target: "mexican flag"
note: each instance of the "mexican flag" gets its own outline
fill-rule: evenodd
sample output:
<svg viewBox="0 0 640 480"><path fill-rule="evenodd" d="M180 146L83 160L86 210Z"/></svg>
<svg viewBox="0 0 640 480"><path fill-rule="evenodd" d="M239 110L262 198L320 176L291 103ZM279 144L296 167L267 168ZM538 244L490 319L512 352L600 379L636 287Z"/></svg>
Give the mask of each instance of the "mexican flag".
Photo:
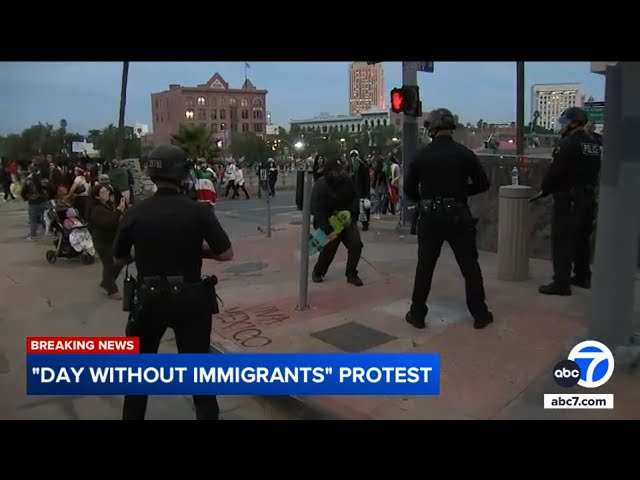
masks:
<svg viewBox="0 0 640 480"><path fill-rule="evenodd" d="M196 179L195 188L197 195L198 202L208 202L215 206L217 199L217 194L215 188L217 177L215 173L212 169L209 168L205 169L196 169L195 174Z"/></svg>

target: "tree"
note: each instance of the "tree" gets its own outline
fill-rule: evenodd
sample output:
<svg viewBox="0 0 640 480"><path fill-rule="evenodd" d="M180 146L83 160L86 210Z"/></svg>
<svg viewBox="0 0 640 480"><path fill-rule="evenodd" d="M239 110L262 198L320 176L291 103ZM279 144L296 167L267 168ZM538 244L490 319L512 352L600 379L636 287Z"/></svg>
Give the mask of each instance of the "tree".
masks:
<svg viewBox="0 0 640 480"><path fill-rule="evenodd" d="M101 131L95 130L90 130L88 140L94 144L94 148L100 151L101 156L108 160L118 158L118 153L117 151L119 139L119 129L111 124ZM140 158L141 154L140 140L135 136L133 127L125 127L124 129L122 153L121 154L122 158Z"/></svg>
<svg viewBox="0 0 640 480"><path fill-rule="evenodd" d="M171 142L183 148L192 159L203 158L208 161L212 161L219 155L220 151L219 147L214 147L212 135L205 125L189 125L181 124L176 134L172 135Z"/></svg>
<svg viewBox="0 0 640 480"><path fill-rule="evenodd" d="M264 161L271 155L271 151L264 140L251 132L235 133L232 136L229 150L233 157L237 159L244 158L245 164L250 166L256 163Z"/></svg>

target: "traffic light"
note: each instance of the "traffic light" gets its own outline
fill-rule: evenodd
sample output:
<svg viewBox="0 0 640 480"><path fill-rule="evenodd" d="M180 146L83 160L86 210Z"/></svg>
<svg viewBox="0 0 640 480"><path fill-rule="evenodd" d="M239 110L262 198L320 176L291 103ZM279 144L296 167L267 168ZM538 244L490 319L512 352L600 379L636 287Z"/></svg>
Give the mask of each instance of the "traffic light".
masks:
<svg viewBox="0 0 640 480"><path fill-rule="evenodd" d="M401 88L394 88L391 92L391 108L394 113L403 113L404 109L404 105L405 101L403 89Z"/></svg>
<svg viewBox="0 0 640 480"><path fill-rule="evenodd" d="M422 113L422 105L419 96L419 86L403 86L403 87L391 89L391 108L394 113L403 113L408 116L419 117Z"/></svg>

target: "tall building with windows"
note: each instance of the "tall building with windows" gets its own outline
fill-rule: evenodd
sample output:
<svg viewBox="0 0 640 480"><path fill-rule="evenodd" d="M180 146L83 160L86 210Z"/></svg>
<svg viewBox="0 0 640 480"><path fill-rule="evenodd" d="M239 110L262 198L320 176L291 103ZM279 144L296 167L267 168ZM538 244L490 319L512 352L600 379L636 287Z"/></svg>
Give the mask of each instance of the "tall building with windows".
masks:
<svg viewBox="0 0 640 480"><path fill-rule="evenodd" d="M534 113L539 112L537 125L549 129L553 129L555 122L565 109L574 106L582 107L584 102L584 97L581 92L581 84L577 83L567 83L565 84L533 84L531 91L531 112L530 110L531 121L533 121Z"/></svg>
<svg viewBox="0 0 640 480"><path fill-rule="evenodd" d="M266 133L267 116L266 111L266 100L267 90L257 89L248 78L240 88L230 88L228 83L216 72L207 83L192 87L187 87L176 84L169 85L169 90L151 94L154 145L170 143L171 135L176 133L181 124L193 125L198 124L206 126L211 132L215 140L222 140L226 146L230 142L231 134L241 132L251 132L263 137Z"/></svg>
<svg viewBox="0 0 640 480"><path fill-rule="evenodd" d="M358 115L362 112L374 109L385 109L384 71L383 64L379 63L372 65L368 65L367 62L352 62L349 67L349 112L350 116L354 116Z"/></svg>

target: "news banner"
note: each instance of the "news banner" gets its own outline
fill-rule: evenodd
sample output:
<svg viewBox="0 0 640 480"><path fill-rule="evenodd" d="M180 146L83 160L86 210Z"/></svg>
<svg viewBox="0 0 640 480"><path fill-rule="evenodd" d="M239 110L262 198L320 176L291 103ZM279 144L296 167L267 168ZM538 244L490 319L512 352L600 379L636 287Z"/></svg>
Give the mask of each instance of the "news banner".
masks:
<svg viewBox="0 0 640 480"><path fill-rule="evenodd" d="M296 353L278 354L274 353L190 354L140 354L139 338L129 337L27 337L27 395L275 395L440 395L440 355L435 353L414 354L372 353Z"/></svg>

